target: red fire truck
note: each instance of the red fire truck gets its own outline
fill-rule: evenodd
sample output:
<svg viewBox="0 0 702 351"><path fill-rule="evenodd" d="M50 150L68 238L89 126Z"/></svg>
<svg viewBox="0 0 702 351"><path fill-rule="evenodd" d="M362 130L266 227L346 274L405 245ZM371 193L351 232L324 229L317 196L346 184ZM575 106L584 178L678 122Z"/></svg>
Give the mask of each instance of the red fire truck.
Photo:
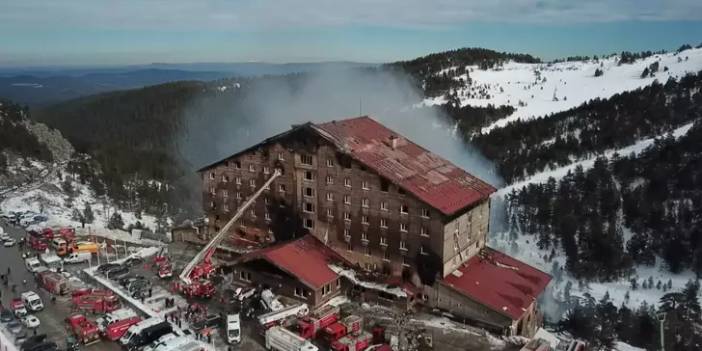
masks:
<svg viewBox="0 0 702 351"><path fill-rule="evenodd" d="M306 339L316 338L317 333L338 320L340 316L340 311L338 306L333 306L327 305L316 311L308 316L304 317L298 321L299 335Z"/></svg>
<svg viewBox="0 0 702 351"><path fill-rule="evenodd" d="M37 273L37 280L42 287L48 291L53 294L59 295L63 295L67 294L69 290L67 278L60 274L55 272L49 271L44 271Z"/></svg>
<svg viewBox="0 0 702 351"><path fill-rule="evenodd" d="M66 322L71 333L81 342L86 345L88 345L99 341L99 334L97 326L93 322L89 320L82 314L74 314L66 318Z"/></svg>
<svg viewBox="0 0 702 351"><path fill-rule="evenodd" d="M362 331L363 323L362 317L355 315L350 315L337 322L330 325L324 329L324 338L327 343L331 345L335 341L340 339L345 336L358 333Z"/></svg>
<svg viewBox="0 0 702 351"><path fill-rule="evenodd" d="M357 335L348 335L341 338L331 343L331 349L335 351L361 351L366 349L370 344L372 339L372 335L367 332L362 332Z"/></svg>
<svg viewBox="0 0 702 351"><path fill-rule="evenodd" d="M95 313L108 313L120 308L120 300L112 291L101 289L81 289L76 291L72 295L72 299L75 310L76 309L84 311L91 311Z"/></svg>
<svg viewBox="0 0 702 351"><path fill-rule="evenodd" d="M138 323L142 320L140 317L136 316L125 319L117 321L108 325L105 329L104 336L111 341L115 341L121 338L127 331L130 327Z"/></svg>

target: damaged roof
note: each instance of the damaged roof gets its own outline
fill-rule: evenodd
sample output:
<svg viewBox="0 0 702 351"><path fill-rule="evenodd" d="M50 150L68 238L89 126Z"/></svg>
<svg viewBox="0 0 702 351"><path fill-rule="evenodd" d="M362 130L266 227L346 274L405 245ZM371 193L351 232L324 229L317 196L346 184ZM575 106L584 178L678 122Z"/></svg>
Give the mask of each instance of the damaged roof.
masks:
<svg viewBox="0 0 702 351"><path fill-rule="evenodd" d="M367 116L363 116L344 120L312 125L311 127L333 143L343 152L348 154L383 177L414 195L422 201L446 215L451 215L488 197L497 189L443 158L425 149Z"/></svg>
<svg viewBox="0 0 702 351"><path fill-rule="evenodd" d="M339 151L348 155L372 170L392 183L404 189L428 205L446 215L452 215L489 197L497 189L438 155L427 150L401 135L391 130L368 116L347 119L319 124L307 123L294 126L292 129L266 139L260 143L221 160L201 168L198 173L218 165L235 156L260 146L274 142L297 130L308 128L333 144Z"/></svg>
<svg viewBox="0 0 702 351"><path fill-rule="evenodd" d="M239 262L247 262L258 259L262 259L267 261L287 273L296 278L304 284L309 287L316 290L321 288L325 285L336 280L340 276L328 267L328 263L336 261L343 261L343 259L332 250L312 235L307 235L301 238L272 246L248 254L240 258Z"/></svg>
<svg viewBox="0 0 702 351"><path fill-rule="evenodd" d="M472 257L457 270L443 279L441 283L478 302L494 310L515 320L519 319L531 304L545 289L551 279L550 275L496 250L486 247L480 254Z"/></svg>

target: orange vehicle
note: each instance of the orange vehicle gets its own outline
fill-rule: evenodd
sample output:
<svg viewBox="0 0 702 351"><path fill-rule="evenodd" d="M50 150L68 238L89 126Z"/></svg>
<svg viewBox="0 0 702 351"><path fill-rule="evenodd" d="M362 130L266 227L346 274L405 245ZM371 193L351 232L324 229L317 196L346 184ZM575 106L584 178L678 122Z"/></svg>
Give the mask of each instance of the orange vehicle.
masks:
<svg viewBox="0 0 702 351"><path fill-rule="evenodd" d="M71 252L88 252L90 253L97 254L100 248L98 243L87 241L79 241L74 243L71 249Z"/></svg>

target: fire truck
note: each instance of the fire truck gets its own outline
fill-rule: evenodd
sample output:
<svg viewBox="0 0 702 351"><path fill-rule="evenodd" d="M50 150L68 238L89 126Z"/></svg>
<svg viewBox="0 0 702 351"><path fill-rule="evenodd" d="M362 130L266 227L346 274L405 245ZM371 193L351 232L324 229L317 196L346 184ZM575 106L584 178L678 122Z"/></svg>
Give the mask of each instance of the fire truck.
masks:
<svg viewBox="0 0 702 351"><path fill-rule="evenodd" d="M357 335L348 335L341 338L331 343L331 350L336 351L360 351L364 350L370 346L372 339L372 335L367 332L362 332Z"/></svg>
<svg viewBox="0 0 702 351"><path fill-rule="evenodd" d="M291 317L303 317L309 313L309 309L307 305L303 303L295 305L293 305L276 311L272 311L261 315L257 318L260 325L264 330L269 328L273 326L282 324L285 320Z"/></svg>
<svg viewBox="0 0 702 351"><path fill-rule="evenodd" d="M229 233L231 228L235 223L255 201L270 185L275 179L281 175L280 170L276 169L269 179L250 197L239 207L233 217L229 220L203 249L187 264L179 276L179 282L174 283L174 288L189 297L211 298L215 292L215 288L210 279L211 274L215 272L215 266L211 259L217 248Z"/></svg>
<svg viewBox="0 0 702 351"><path fill-rule="evenodd" d="M120 339L127 331L130 327L138 323L142 320L139 316L136 316L120 320L107 325L104 332L104 336L108 339L112 341L116 341Z"/></svg>
<svg viewBox="0 0 702 351"><path fill-rule="evenodd" d="M155 256L153 260L153 267L155 268L157 276L162 279L168 278L172 276L172 265L169 258L165 253L165 249L163 247Z"/></svg>
<svg viewBox="0 0 702 351"><path fill-rule="evenodd" d="M356 334L362 331L363 327L363 321L361 317L356 315L350 315L337 322L332 324L328 326L324 329L324 337L325 341L331 345L335 341L340 339L345 336L352 334Z"/></svg>
<svg viewBox="0 0 702 351"><path fill-rule="evenodd" d="M337 321L340 316L340 310L338 306L327 305L298 321L298 329L300 336L306 339L311 339L316 338L318 332Z"/></svg>
<svg viewBox="0 0 702 351"><path fill-rule="evenodd" d="M46 241L42 238L40 236L31 234L34 232L29 232L30 234L28 237L28 239L29 247L34 250L38 252L44 252L48 247L48 245Z"/></svg>
<svg viewBox="0 0 702 351"><path fill-rule="evenodd" d="M82 314L74 314L66 318L66 322L68 326L69 331L81 342L86 345L88 345L99 341L99 332L97 327L94 323L89 320Z"/></svg>
<svg viewBox="0 0 702 351"><path fill-rule="evenodd" d="M120 308L120 300L112 291L103 289L91 289L82 289L75 291L72 295L72 300L74 309L85 311L91 311L95 313L108 313L116 310Z"/></svg>
<svg viewBox="0 0 702 351"><path fill-rule="evenodd" d="M58 295L63 295L67 294L69 290L68 283L68 279L61 274L47 270L37 273L36 278L38 282L44 289L53 294Z"/></svg>

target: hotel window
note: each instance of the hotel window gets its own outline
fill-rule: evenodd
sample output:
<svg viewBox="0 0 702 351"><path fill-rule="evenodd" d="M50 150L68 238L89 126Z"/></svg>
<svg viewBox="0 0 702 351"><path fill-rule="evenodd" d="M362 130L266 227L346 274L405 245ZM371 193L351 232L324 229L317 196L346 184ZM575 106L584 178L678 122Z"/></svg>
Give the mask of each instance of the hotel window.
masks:
<svg viewBox="0 0 702 351"><path fill-rule="evenodd" d="M408 206L404 204L403 203L400 207L400 213L403 214L408 214Z"/></svg>
<svg viewBox="0 0 702 351"><path fill-rule="evenodd" d="M241 199L242 197L241 193L240 192L236 192L235 196L237 200L238 199Z"/></svg>
<svg viewBox="0 0 702 351"><path fill-rule="evenodd" d="M268 166L264 166L263 169L263 173L267 175L270 174L270 168Z"/></svg>
<svg viewBox="0 0 702 351"><path fill-rule="evenodd" d="M407 250L406 241L402 240L400 240L400 250Z"/></svg>
<svg viewBox="0 0 702 351"><path fill-rule="evenodd" d="M363 198L362 201L362 207L367 208L369 208L369 199L367 198Z"/></svg>
<svg viewBox="0 0 702 351"><path fill-rule="evenodd" d="M309 197L313 197L313 188L309 187L305 187L304 189L304 196Z"/></svg>
<svg viewBox="0 0 702 351"><path fill-rule="evenodd" d="M279 187L278 185L279 192L283 193L286 192L286 188L285 184L279 184Z"/></svg>
<svg viewBox="0 0 702 351"><path fill-rule="evenodd" d="M314 225L314 223L312 219L305 219L304 223L304 227L308 229L313 229Z"/></svg>
<svg viewBox="0 0 702 351"><path fill-rule="evenodd" d="M225 212L229 212L229 208L228 204L225 203L223 206L224 213Z"/></svg>
<svg viewBox="0 0 702 351"><path fill-rule="evenodd" d="M405 256L403 256L402 259L402 265L405 266L409 266L409 259Z"/></svg>
<svg viewBox="0 0 702 351"><path fill-rule="evenodd" d="M362 232L361 236L361 240L364 241L368 241L367 234L366 232Z"/></svg>
<svg viewBox="0 0 702 351"><path fill-rule="evenodd" d="M326 184L330 185L333 184L334 184L334 180L333 177L328 175L327 177L326 175Z"/></svg>
<svg viewBox="0 0 702 351"><path fill-rule="evenodd" d="M235 161L234 164L236 169L241 169L241 162L239 161Z"/></svg>
<svg viewBox="0 0 702 351"><path fill-rule="evenodd" d="M347 187L351 187L351 179L349 178L345 178L344 183L345 186Z"/></svg>
<svg viewBox="0 0 702 351"><path fill-rule="evenodd" d="M264 215L265 220L270 221L271 219L270 214L269 212L265 212Z"/></svg>
<svg viewBox="0 0 702 351"><path fill-rule="evenodd" d="M422 255L426 255L428 254L427 250L426 250L424 245L421 245L420 248L420 254Z"/></svg>
<svg viewBox="0 0 702 351"><path fill-rule="evenodd" d="M211 178L209 179L215 179L215 173L213 172L211 172L209 177Z"/></svg>
<svg viewBox="0 0 702 351"><path fill-rule="evenodd" d="M367 190L371 189L369 187L369 183L366 181L362 181L362 188L363 190Z"/></svg>
<svg viewBox="0 0 702 351"><path fill-rule="evenodd" d="M350 242L351 238L350 232L349 228L344 228L344 237L347 242Z"/></svg>
<svg viewBox="0 0 702 351"><path fill-rule="evenodd" d="M310 171L305 171L304 175L304 179L310 181L311 181L315 178L313 178L313 173Z"/></svg>
<svg viewBox="0 0 702 351"><path fill-rule="evenodd" d="M302 298L305 298L305 293L304 289L299 287L295 287L294 292L294 296Z"/></svg>
<svg viewBox="0 0 702 351"><path fill-rule="evenodd" d="M251 172L255 172L255 166L252 164L250 164L249 167L249 171Z"/></svg>
<svg viewBox="0 0 702 351"><path fill-rule="evenodd" d="M241 271L240 274L240 279L243 281L250 282L252 278L250 272Z"/></svg>
<svg viewBox="0 0 702 351"><path fill-rule="evenodd" d="M382 192L388 192L389 190L389 184L385 179L381 180L381 184L380 188Z"/></svg>
<svg viewBox="0 0 702 351"><path fill-rule="evenodd" d="M347 204L351 204L351 199L350 195L344 195L344 203Z"/></svg>
<svg viewBox="0 0 702 351"><path fill-rule="evenodd" d="M265 196L264 199L264 204L269 204L270 202L270 198L267 196Z"/></svg>
<svg viewBox="0 0 702 351"><path fill-rule="evenodd" d="M349 221L351 220L351 216L349 212L344 212L344 220Z"/></svg>
<svg viewBox="0 0 702 351"><path fill-rule="evenodd" d="M326 210L327 217L332 218L333 218L333 213L332 209L329 208L327 209Z"/></svg>
<svg viewBox="0 0 702 351"><path fill-rule="evenodd" d="M228 196L228 191L227 189L223 189L222 192L222 197L226 199Z"/></svg>
<svg viewBox="0 0 702 351"><path fill-rule="evenodd" d="M383 246L387 246L387 238L383 236L381 236L380 239L380 245Z"/></svg>
<svg viewBox="0 0 702 351"><path fill-rule="evenodd" d="M388 210L387 203L388 202L382 201L380 203L380 209L384 211L387 211Z"/></svg>
<svg viewBox="0 0 702 351"><path fill-rule="evenodd" d="M420 235L423 236L429 236L428 231L426 227L422 226L421 228L420 226Z"/></svg>
<svg viewBox="0 0 702 351"><path fill-rule="evenodd" d="M387 219L383 218L381 218L380 221L380 227L383 228L387 228Z"/></svg>
<svg viewBox="0 0 702 351"><path fill-rule="evenodd" d="M256 214L254 209L251 209L250 211L250 215L252 218L256 218Z"/></svg>
<svg viewBox="0 0 702 351"><path fill-rule="evenodd" d="M284 161L284 157L283 153L278 153L278 157L277 155L278 160L283 161Z"/></svg>
<svg viewBox="0 0 702 351"><path fill-rule="evenodd" d="M308 165L312 165L313 163L313 159L311 155L300 155L301 164Z"/></svg>
<svg viewBox="0 0 702 351"><path fill-rule="evenodd" d="M249 182L249 184L251 188L255 188L256 187L256 183L255 179L251 179Z"/></svg>
<svg viewBox="0 0 702 351"><path fill-rule="evenodd" d="M314 213L314 207L312 203L306 202L305 201L304 207L304 211L310 213Z"/></svg>
<svg viewBox="0 0 702 351"><path fill-rule="evenodd" d="M222 182L225 183L229 182L229 177L225 175L223 175L222 178Z"/></svg>
<svg viewBox="0 0 702 351"><path fill-rule="evenodd" d="M334 161L331 159L327 159L326 162L327 167L333 167L334 165Z"/></svg>
<svg viewBox="0 0 702 351"><path fill-rule="evenodd" d="M425 208L422 208L421 213L421 217L428 218L430 217L430 214L429 209Z"/></svg>
<svg viewBox="0 0 702 351"><path fill-rule="evenodd" d="M389 251L385 250L384 252L383 250L383 260L385 261L389 261L390 259L390 255Z"/></svg>
<svg viewBox="0 0 702 351"><path fill-rule="evenodd" d="M210 187L210 194L215 195L216 195L216 191L215 187Z"/></svg>
<svg viewBox="0 0 702 351"><path fill-rule="evenodd" d="M236 177L235 179L235 183L238 185L241 185L241 179L240 177Z"/></svg>
<svg viewBox="0 0 702 351"><path fill-rule="evenodd" d="M400 231L403 232L407 232L408 230L408 225L405 223L400 223Z"/></svg>
<svg viewBox="0 0 702 351"><path fill-rule="evenodd" d="M328 201L333 201L334 199L334 194L330 192L329 191L326 195L327 202Z"/></svg>
<svg viewBox="0 0 702 351"><path fill-rule="evenodd" d="M369 224L368 216L364 215L360 218L362 218L362 224Z"/></svg>

